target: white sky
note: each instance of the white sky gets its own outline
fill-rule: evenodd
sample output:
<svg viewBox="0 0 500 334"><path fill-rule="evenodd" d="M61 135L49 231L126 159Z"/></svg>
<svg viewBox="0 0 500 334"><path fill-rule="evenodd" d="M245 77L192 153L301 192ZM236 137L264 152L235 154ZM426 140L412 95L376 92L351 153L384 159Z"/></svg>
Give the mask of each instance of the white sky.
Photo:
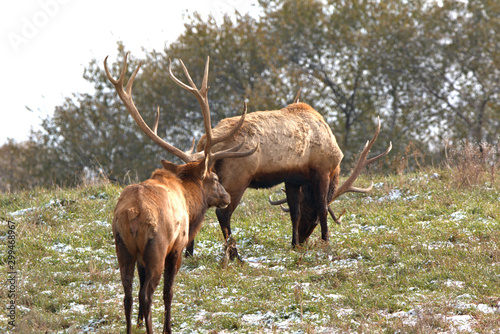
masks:
<svg viewBox="0 0 500 334"><path fill-rule="evenodd" d="M183 1L167 0L162 1L146 0L135 1L131 0L24 0L20 1L1 1L0 6L0 25L1 29L0 62L2 68L0 83L0 145L4 144L9 137L19 142L27 139L31 129L39 129L40 120L52 114L55 106L62 104L65 97L77 92L93 92L93 87L82 78L83 71L93 57L101 61L109 54L111 62L116 55L117 41L123 41L125 46L136 57L143 58L142 46L148 50L163 50L165 43L170 44L184 31L184 23L188 22L187 13L199 12L205 20L210 13L220 20L224 13L232 14L236 8L241 14L249 12L257 16L258 9L257 0L187 0ZM26 106L33 110L28 112Z"/></svg>

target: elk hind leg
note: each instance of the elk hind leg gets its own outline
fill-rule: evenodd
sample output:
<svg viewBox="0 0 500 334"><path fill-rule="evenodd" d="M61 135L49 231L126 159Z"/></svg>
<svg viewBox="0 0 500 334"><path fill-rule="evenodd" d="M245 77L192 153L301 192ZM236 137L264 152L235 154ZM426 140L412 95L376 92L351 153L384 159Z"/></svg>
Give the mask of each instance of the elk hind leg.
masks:
<svg viewBox="0 0 500 334"><path fill-rule="evenodd" d="M130 334L131 332L131 317L133 301L132 291L134 272L136 260L134 256L129 253L120 235L116 233L115 240L115 244L120 271L122 283L124 290L124 307L126 322L127 329L127 333Z"/></svg>
<svg viewBox="0 0 500 334"><path fill-rule="evenodd" d="M153 333L152 326L152 319L151 308L154 291L156 290L162 275L164 266L164 251L161 250L165 247L151 247L154 243L154 238L148 242L145 253L143 257L144 261L145 274L144 283L139 292L139 306L142 310L144 319L146 324L146 330L148 334Z"/></svg>
<svg viewBox="0 0 500 334"><path fill-rule="evenodd" d="M173 297L173 285L175 276L179 269L182 261L182 249L177 249L179 250L174 250L167 256L165 260L164 275L164 289L163 294L165 311L164 314L164 326L163 333L171 333L171 305Z"/></svg>
<svg viewBox="0 0 500 334"><path fill-rule="evenodd" d="M140 291L143 287L145 282L146 270L144 266L145 265L138 262L137 265L137 269L139 278L140 286ZM141 305L139 305L138 315L137 326L141 328L144 318L144 316L143 311Z"/></svg>

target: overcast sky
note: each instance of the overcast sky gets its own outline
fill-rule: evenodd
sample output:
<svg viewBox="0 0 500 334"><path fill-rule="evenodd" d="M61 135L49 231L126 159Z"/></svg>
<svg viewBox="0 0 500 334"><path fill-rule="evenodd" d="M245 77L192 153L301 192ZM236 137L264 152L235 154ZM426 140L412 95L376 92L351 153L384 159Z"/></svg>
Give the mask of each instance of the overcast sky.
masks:
<svg viewBox="0 0 500 334"><path fill-rule="evenodd" d="M220 20L224 13L233 14L235 8L241 13L249 12L256 16L258 11L257 0L189 0L181 1L169 0L163 1L143 0L139 1L125 0L116 1L94 0L24 0L20 1L2 1L0 5L0 22L1 28L0 63L2 67L0 82L1 94L0 145L6 142L7 138L12 138L19 142L27 139L31 128L39 129L40 120L53 112L55 106L61 104L65 98L76 92L92 92L92 86L82 78L83 71L93 57L102 61L105 56L116 57L116 41L123 41L125 46L139 59L143 56L142 48L149 50L163 50L165 43L170 44L184 31L184 25L188 20L186 14L198 11L205 19L210 13Z"/></svg>

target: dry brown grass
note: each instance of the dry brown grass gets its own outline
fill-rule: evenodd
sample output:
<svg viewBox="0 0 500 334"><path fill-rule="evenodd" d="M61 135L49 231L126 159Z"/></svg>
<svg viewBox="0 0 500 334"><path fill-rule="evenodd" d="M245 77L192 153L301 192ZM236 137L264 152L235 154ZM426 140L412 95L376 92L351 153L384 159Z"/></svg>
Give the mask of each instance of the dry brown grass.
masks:
<svg viewBox="0 0 500 334"><path fill-rule="evenodd" d="M476 185L486 183L494 184L495 179L500 169L500 148L495 145L487 143L471 143L467 141L463 141L457 145L453 146L446 142L445 145L445 166L454 172L452 173L455 184L461 187L469 188Z"/></svg>

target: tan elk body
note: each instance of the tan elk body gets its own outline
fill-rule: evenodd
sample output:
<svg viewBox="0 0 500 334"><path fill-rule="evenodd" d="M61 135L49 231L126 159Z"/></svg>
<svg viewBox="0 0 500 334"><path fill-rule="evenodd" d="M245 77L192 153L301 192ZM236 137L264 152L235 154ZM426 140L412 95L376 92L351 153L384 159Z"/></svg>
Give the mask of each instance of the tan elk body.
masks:
<svg viewBox="0 0 500 334"><path fill-rule="evenodd" d="M383 153L367 161L366 156L376 140L380 127L380 122L373 138L365 147L351 176L338 188L340 165L343 155L330 128L321 115L310 106L297 101L280 110L258 111L247 114L243 125L231 140L214 146L214 150L224 150L233 145L242 144L245 149L259 144L259 150L254 154L242 159L220 159L214 167L224 187L233 198L227 208L215 210L224 236L227 240L231 233L230 223L231 215L239 203L246 188L266 188L284 182L286 194L292 222L292 245L295 246L307 239L318 222L321 226L322 240L328 240L327 216L329 211L337 223L339 221L328 206L336 198L346 192L370 192L371 187L365 189L353 187L353 183L364 167L390 152L391 146ZM236 123L237 119L233 117L222 120L213 130L215 134L226 131ZM194 246L192 242L187 248L187 253L192 255ZM203 137L198 146L198 151L206 144ZM236 249L231 257L238 256Z"/></svg>
<svg viewBox="0 0 500 334"><path fill-rule="evenodd" d="M105 61L106 75L115 87L120 98L142 131L163 148L185 162L181 166L162 159L163 169L154 171L151 178L139 184L127 186L121 193L114 211L113 231L121 278L125 293L124 304L127 332L131 334L132 285L136 264L140 283L138 324L145 320L147 333L152 333L151 307L153 294L163 274L164 286L163 296L165 308L163 333L171 333L171 304L173 296L173 282L181 264L182 252L189 240L193 238L200 227L207 209L213 206L224 209L230 202L230 197L220 183L216 174L211 170L216 160L233 157L244 157L254 153L257 148L243 152L238 152L241 145L234 146L225 151L212 153L213 145L231 138L243 122L246 111L233 128L224 133L212 134L207 94L208 90L208 58L201 88L197 89L182 61L180 61L190 85L186 85L173 76L169 65L169 71L172 79L182 87L193 93L199 102L203 115L207 139L203 151L196 153L184 152L166 142L156 135L159 116L159 111L152 129L144 122L132 99L132 86L140 65L135 70L128 82L126 88L123 87L127 64L127 56L125 56L123 67L118 81L112 78Z"/></svg>
<svg viewBox="0 0 500 334"><path fill-rule="evenodd" d="M255 183L276 183L272 177L273 173L277 172L285 177L287 173L296 177L303 176L307 178L308 174L313 170L329 173L334 171L335 167L339 165L344 156L337 144L335 137L321 115L307 104L297 103L280 110L252 112L246 115L245 123L230 141L216 145L213 149L216 151L243 141L247 147L254 147L258 142L260 147L258 153L244 159L244 169L241 160L230 160L224 161L225 169L238 170ZM235 117L222 120L214 129L214 134L224 132L233 127L237 121ZM201 140L199 145L200 149L204 144L204 140Z"/></svg>

